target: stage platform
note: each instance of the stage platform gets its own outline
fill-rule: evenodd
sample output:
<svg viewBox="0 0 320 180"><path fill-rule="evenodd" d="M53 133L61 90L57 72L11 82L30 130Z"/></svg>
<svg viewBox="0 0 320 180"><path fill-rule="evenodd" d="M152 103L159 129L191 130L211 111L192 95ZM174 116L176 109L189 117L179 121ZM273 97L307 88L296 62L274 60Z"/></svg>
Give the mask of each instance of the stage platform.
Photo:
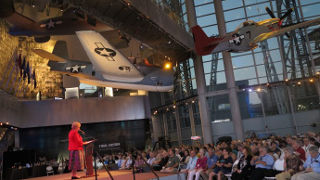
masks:
<svg viewBox="0 0 320 180"><path fill-rule="evenodd" d="M132 171L128 170L114 170L116 171L111 171L111 173L114 178L114 180L133 180ZM66 174L62 174L46 176L34 178L30 178L27 180L70 180L71 178L71 173L64 173ZM151 172L146 172L148 173L136 173L136 180L149 180L157 177ZM99 170L98 173L98 180L111 180L105 170ZM159 176L160 177L172 175L173 174L171 174L156 172ZM95 177L93 176L94 177L82 178L80 179L87 180L95 180ZM78 172L77 175L79 176L83 176L86 174L83 172Z"/></svg>

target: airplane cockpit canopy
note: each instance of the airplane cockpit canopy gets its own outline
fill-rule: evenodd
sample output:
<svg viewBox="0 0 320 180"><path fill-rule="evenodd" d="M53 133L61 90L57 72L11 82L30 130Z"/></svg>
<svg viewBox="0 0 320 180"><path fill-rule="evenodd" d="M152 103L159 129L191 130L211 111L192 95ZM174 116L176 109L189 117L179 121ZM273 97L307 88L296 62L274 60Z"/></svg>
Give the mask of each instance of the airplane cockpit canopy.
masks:
<svg viewBox="0 0 320 180"><path fill-rule="evenodd" d="M248 20L244 22L239 25L237 29L241 29L240 28L252 25L255 25L257 23L251 20Z"/></svg>

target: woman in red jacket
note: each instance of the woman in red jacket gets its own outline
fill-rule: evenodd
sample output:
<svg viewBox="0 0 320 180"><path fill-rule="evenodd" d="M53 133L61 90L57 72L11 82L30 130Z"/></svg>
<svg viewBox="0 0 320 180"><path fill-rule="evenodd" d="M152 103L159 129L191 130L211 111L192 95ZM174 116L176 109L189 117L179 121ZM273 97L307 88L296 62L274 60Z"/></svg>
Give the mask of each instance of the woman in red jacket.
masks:
<svg viewBox="0 0 320 180"><path fill-rule="evenodd" d="M84 144L82 138L79 134L78 131L80 130L81 124L78 122L73 122L72 124L72 128L69 133L68 137L69 141L69 145L68 148L70 152L69 155L69 170L73 171L72 172L72 178L70 179L80 179L80 177L76 176L77 169L78 170L82 170L84 167L84 157L83 146Z"/></svg>

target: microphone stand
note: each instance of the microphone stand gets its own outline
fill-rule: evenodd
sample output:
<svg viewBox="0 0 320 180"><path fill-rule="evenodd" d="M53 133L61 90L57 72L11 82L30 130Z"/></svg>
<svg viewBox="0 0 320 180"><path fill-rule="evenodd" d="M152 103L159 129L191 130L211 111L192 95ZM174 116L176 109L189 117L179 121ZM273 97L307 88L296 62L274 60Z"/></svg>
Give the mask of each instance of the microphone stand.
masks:
<svg viewBox="0 0 320 180"><path fill-rule="evenodd" d="M95 176L95 180L99 179L96 177L98 176L97 171L97 167L96 158L98 157L99 160L103 165L108 174L111 179L112 180L114 180L113 176L111 175L110 171L104 163L103 159L97 151L95 149L93 144L93 148L94 164ZM79 130L83 135L87 134L84 132L85 131ZM93 138L94 139L93 141L97 141L97 139ZM90 142L92 143L94 142Z"/></svg>
<svg viewBox="0 0 320 180"><path fill-rule="evenodd" d="M132 156L132 163L131 164L132 168L133 180L135 180L135 165L134 167L135 161L133 155Z"/></svg>
<svg viewBox="0 0 320 180"><path fill-rule="evenodd" d="M136 148L135 150L139 156L140 155L142 158L142 159L146 165L150 168L151 172L156 176L157 180L159 180L159 176L158 175L153 169L142 156L137 150Z"/></svg>

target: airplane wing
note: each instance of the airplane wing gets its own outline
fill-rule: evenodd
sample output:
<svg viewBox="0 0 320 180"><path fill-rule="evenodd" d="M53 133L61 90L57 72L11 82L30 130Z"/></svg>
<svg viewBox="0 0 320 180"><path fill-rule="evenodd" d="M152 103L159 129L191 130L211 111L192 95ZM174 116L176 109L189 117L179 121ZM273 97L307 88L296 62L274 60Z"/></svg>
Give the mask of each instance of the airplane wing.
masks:
<svg viewBox="0 0 320 180"><path fill-rule="evenodd" d="M32 49L33 52L42 57L47 58L50 60L60 62L66 62L67 60L61 57L57 56L42 49Z"/></svg>
<svg viewBox="0 0 320 180"><path fill-rule="evenodd" d="M142 81L144 77L140 71L123 55L117 50L100 34L94 31L77 31L76 33L83 47L94 67L96 71L102 72L104 78L110 80L114 81L127 82L137 82Z"/></svg>
<svg viewBox="0 0 320 180"><path fill-rule="evenodd" d="M270 38L278 36L290 31L300 28L302 28L315 25L320 23L320 18L318 18L300 23L294 25L279 29L279 30L266 33L263 33L258 36L252 41L251 40L250 44L255 44L259 42L263 41Z"/></svg>

